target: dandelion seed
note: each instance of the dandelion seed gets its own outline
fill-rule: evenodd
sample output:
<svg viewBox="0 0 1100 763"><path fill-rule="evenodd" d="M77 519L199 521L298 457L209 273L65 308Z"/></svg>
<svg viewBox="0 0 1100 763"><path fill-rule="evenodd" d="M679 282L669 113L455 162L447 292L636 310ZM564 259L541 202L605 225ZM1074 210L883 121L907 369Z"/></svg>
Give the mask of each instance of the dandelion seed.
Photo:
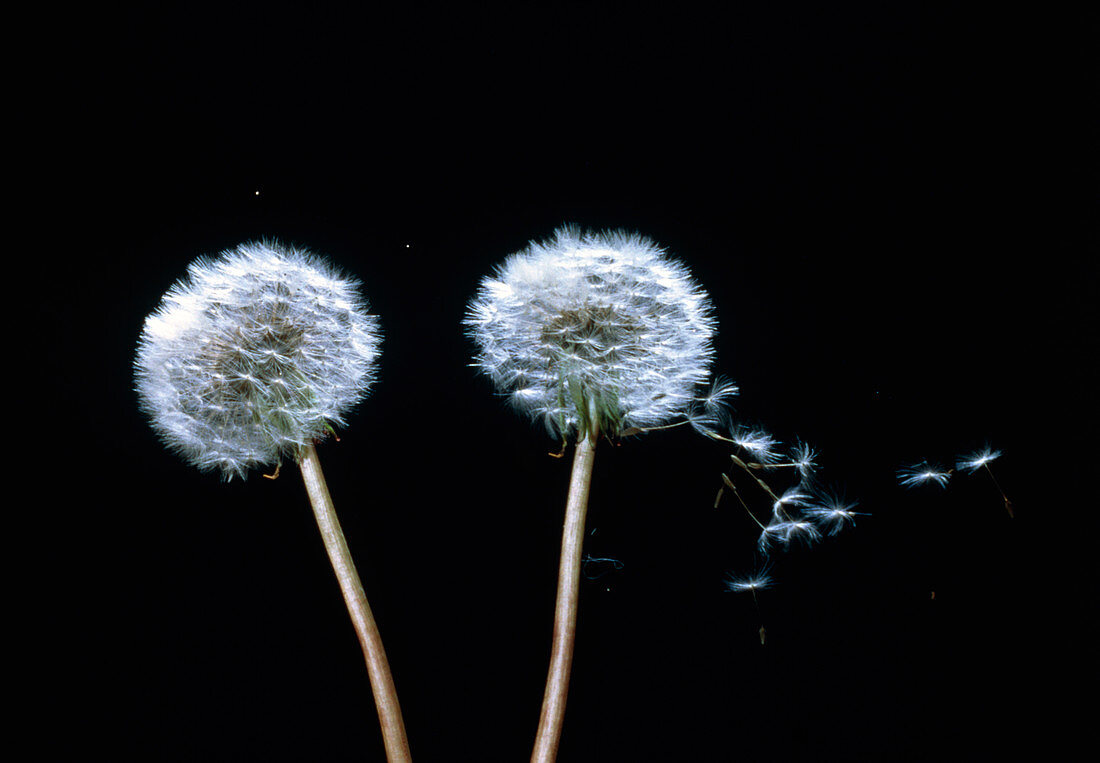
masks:
<svg viewBox="0 0 1100 763"><path fill-rule="evenodd" d="M941 487L945 487L950 479L951 471L930 465L926 461L902 468L897 471L897 477L901 486L911 488L930 483L934 483Z"/></svg>
<svg viewBox="0 0 1100 763"><path fill-rule="evenodd" d="M772 549L779 548L787 548L794 542L800 542L804 545L809 546L821 539L820 531L808 520L801 519L774 522L765 528L758 541L758 547L765 553Z"/></svg>
<svg viewBox="0 0 1100 763"><path fill-rule="evenodd" d="M818 503L805 509L805 514L817 520L820 525L831 536L838 534L847 525L855 526L855 517L867 515L865 513L853 511L858 504L856 501L848 502L838 495L836 493L817 496Z"/></svg>
<svg viewBox="0 0 1100 763"><path fill-rule="evenodd" d="M993 450L988 446L967 456L960 457L957 462L957 468L972 474L983 467L1003 499L1006 510L1010 517L1014 518L1014 509L1010 500L994 475L989 464L1002 455L1000 450Z"/></svg>
<svg viewBox="0 0 1100 763"><path fill-rule="evenodd" d="M783 462L778 461L779 457L774 451L779 444L762 432L755 430L738 436L737 440L730 440L754 455L759 463L754 465L758 468L773 470L788 468L796 468L804 481L812 477L816 466L817 453L806 444L800 443L789 451L789 461Z"/></svg>
<svg viewBox="0 0 1100 763"><path fill-rule="evenodd" d="M956 463L956 468L960 470L964 470L969 473L973 473L1002 455L1001 451L987 447L973 453L959 458Z"/></svg>
<svg viewBox="0 0 1100 763"><path fill-rule="evenodd" d="M797 520L788 523L789 527L786 530L786 543L799 542L807 546L813 544L821 539L820 531L810 521L804 520Z"/></svg>
<svg viewBox="0 0 1100 763"><path fill-rule="evenodd" d="M788 509L807 505L812 497L807 493L802 491L800 487L793 487L787 489L773 504L773 515L781 520L789 517L790 513Z"/></svg>
<svg viewBox="0 0 1100 763"><path fill-rule="evenodd" d="M730 439L760 464L769 464L779 459L776 449L781 444L761 429L738 426L731 434Z"/></svg>
<svg viewBox="0 0 1100 763"><path fill-rule="evenodd" d="M770 588L774 585L773 579L769 576L770 566L769 566L749 576L739 576L732 574L727 575L724 585L727 591L732 592L753 592Z"/></svg>
<svg viewBox="0 0 1100 763"><path fill-rule="evenodd" d="M726 415L721 411L708 411L701 406L694 406L685 413L685 422L698 432L712 439L722 439L721 433L727 426ZM651 431L656 428L649 427L644 430L635 431Z"/></svg>
<svg viewBox="0 0 1100 763"><path fill-rule="evenodd" d="M774 583L770 575L771 564L767 563L751 576L741 576L731 573L727 574L724 584L726 591L737 593L748 592L752 594L754 605L759 613L760 606L757 591L764 590L772 587ZM764 645L765 635L765 627L761 624L758 631L761 644Z"/></svg>
<svg viewBox="0 0 1100 763"><path fill-rule="evenodd" d="M816 460L818 453L807 444L800 442L790 452L791 463L796 467L803 478L811 477L817 465Z"/></svg>
<svg viewBox="0 0 1100 763"><path fill-rule="evenodd" d="M698 431L707 436L717 439L721 438L719 432L728 428L729 424L729 400L739 394L739 387L726 377L717 376L707 393L698 398L687 414L688 423Z"/></svg>
<svg viewBox="0 0 1100 763"><path fill-rule="evenodd" d="M719 411L728 408L730 400L740 394L738 385L726 377L719 375L715 379L707 393L698 400L707 411Z"/></svg>

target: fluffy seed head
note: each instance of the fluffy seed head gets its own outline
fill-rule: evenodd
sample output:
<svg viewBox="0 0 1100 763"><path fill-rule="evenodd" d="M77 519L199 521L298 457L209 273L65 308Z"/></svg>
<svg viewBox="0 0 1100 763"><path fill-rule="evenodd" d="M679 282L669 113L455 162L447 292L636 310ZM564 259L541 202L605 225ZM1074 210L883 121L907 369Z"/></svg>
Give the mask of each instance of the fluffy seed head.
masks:
<svg viewBox="0 0 1100 763"><path fill-rule="evenodd" d="M695 400L695 390L709 375L715 325L709 300L682 264L668 258L656 243L639 235L620 232L586 233L575 227L563 227L548 242L534 243L506 259L493 275L484 279L464 321L479 350L474 362L519 409L542 421L555 437L594 432L614 435L628 428L658 426L685 412Z"/></svg>
<svg viewBox="0 0 1100 763"><path fill-rule="evenodd" d="M169 288L160 306L146 319L135 361L136 387L142 407L165 444L202 470L220 469L226 480L237 474L243 478L249 468L277 464L285 455L296 458L301 448L324 436L331 423L342 424L344 415L365 395L374 377L381 339L376 317L368 315L356 281L340 276L331 266L306 251L269 242L243 244L211 260L201 258L190 265L187 276Z"/></svg>

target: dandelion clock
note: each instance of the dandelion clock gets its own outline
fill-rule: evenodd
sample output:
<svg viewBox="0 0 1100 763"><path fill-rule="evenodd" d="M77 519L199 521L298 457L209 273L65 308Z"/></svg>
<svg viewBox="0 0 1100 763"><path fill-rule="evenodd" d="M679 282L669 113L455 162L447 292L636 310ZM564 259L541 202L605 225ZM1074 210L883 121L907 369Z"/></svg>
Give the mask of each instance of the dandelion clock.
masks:
<svg viewBox="0 0 1100 763"><path fill-rule="evenodd" d="M356 281L342 276L323 260L303 250L266 242L243 244L214 258L194 261L185 278L171 287L160 305L145 321L135 361L136 387L142 407L166 446L201 470L219 472L226 480L245 476L252 469L274 469L276 474L284 460L298 464L326 547L364 653L389 760L410 760L400 708L379 632L344 537L319 462L316 447L366 395L374 378L381 338L376 317L368 314Z"/></svg>
<svg viewBox="0 0 1100 763"><path fill-rule="evenodd" d="M492 275L483 280L464 322L478 349L474 363L518 409L540 423L564 445L573 440L575 446L563 535L550 667L532 760L552 761L556 756L562 726L575 636L583 531L596 445L601 437L613 438L658 427L687 414L697 399L698 386L708 380L715 326L708 296L692 280L686 268L646 237L622 232L586 233L575 227L564 227L547 242L532 244L507 258Z"/></svg>

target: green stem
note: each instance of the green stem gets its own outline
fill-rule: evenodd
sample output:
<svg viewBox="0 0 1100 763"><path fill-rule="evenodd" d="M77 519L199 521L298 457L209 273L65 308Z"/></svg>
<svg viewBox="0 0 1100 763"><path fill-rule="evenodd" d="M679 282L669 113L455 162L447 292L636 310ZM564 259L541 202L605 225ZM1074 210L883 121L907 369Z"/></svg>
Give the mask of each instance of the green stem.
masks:
<svg viewBox="0 0 1100 763"><path fill-rule="evenodd" d="M532 763L550 763L556 759L563 723L575 638L578 607L580 571L585 519L595 451L596 434L590 431L576 445L564 522L558 582L551 658L538 729L531 759Z"/></svg>
<svg viewBox="0 0 1100 763"><path fill-rule="evenodd" d="M320 531L363 652L381 727L388 761L392 763L408 763L412 759L395 687L378 628L373 616L338 519L323 474L315 447L311 444L304 449L299 465Z"/></svg>

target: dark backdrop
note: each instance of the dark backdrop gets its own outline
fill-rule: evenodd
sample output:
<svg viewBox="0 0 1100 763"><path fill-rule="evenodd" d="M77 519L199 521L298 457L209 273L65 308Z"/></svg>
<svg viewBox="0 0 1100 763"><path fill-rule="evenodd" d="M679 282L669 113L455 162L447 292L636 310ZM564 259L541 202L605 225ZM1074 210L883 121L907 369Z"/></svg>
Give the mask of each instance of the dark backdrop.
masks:
<svg viewBox="0 0 1100 763"><path fill-rule="evenodd" d="M775 558L776 587L753 599L723 591L723 575L753 569L755 527L735 501L712 505L730 451L682 428L599 446L585 552L622 563L588 565L561 761L976 760L1058 741L1043 719L1061 638L1077 612L1051 613L1039 553L1064 534L1047 467L1069 449L1053 410L1086 386L1095 287L1090 219L1095 157L1085 148L1083 19L948 13L895 3L716 13L565 5L533 11L413 7L399 12L134 10L78 19L34 138L35 198L54 213L32 258L59 289L29 309L43 332L52 413L35 421L47 523L32 519L45 552L34 635L43 677L29 703L55 721L45 745L138 760L382 760L382 748L362 659L297 474L225 484L182 463L160 445L137 409L130 366L142 321L191 260L262 236L311 247L359 278L385 333L378 385L320 457L385 641L417 760L523 761L532 743L547 666L559 537L570 460L547 457L556 444L510 409L472 369L460 322L480 279L507 255L565 223L641 231L686 263L717 305L717 370L741 384L736 417L820 449L822 474L868 512L850 532ZM1017 507L1012 521L985 475L956 476L947 490L902 491L894 470L923 457L946 462L987 442L1004 453L992 466ZM1080 361L1074 372L1050 378L1066 355Z"/></svg>

